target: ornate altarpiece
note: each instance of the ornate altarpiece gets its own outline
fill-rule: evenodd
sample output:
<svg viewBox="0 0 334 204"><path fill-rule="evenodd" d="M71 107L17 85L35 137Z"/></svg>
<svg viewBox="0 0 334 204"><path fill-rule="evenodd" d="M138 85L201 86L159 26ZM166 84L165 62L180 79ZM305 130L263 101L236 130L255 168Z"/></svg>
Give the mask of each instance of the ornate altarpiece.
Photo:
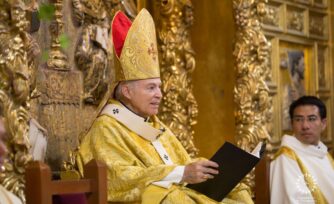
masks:
<svg viewBox="0 0 334 204"><path fill-rule="evenodd" d="M12 1L2 0L1 5L0 37L1 43L0 63L1 82L0 86L1 112L5 119L5 125L9 135L8 147L10 152L4 166L4 170L0 175L1 184L16 194L24 201L24 166L33 159L30 151L32 147L29 141L29 124L32 118L37 122L47 139L46 161L54 171L59 171L64 161L68 161L69 152L78 147L81 138L101 109L101 104L109 98L109 88L110 82L113 78L113 52L109 35L111 19L117 10L122 10L131 18L135 17L138 9L144 5L155 8L161 16L157 17L157 30L160 47L160 53L163 84L163 90L166 94L161 110L161 117L175 132L191 155L196 156L197 150L192 143L192 125L196 124L197 107L196 102L192 94L191 73L194 69L195 64L188 31L192 21L192 6L190 1L157 1L148 6L144 1L121 0L99 1L80 0L66 1L62 0L42 1L24 1L18 0ZM43 12L48 18L41 18ZM71 160L66 166L71 166ZM39 10L39 21L37 12Z"/></svg>
<svg viewBox="0 0 334 204"><path fill-rule="evenodd" d="M273 108L276 113L273 118L273 129L271 142L275 150L279 147L281 136L285 133L290 133L291 131L289 126L290 122L287 116L289 102L298 96L306 94L311 95L315 95L322 99L325 103L328 111L327 124L327 128L322 136L322 140L331 150L333 147L333 117L333 67L331 59L333 55L332 45L333 40L329 33L332 33L331 22L333 19L331 14L333 5L331 1L323 0L297 0L293 1L281 0L268 0L267 11L268 15L263 19L265 36L270 40L272 47L272 52L270 58L270 62L272 69L272 85L270 90L273 94Z"/></svg>
<svg viewBox="0 0 334 204"><path fill-rule="evenodd" d="M7 188L15 193L24 201L24 167L32 158L29 152L31 147L28 136L30 119L34 118L46 131L48 142L46 161L55 170L59 170L63 162L68 160L68 153L77 147L81 138L101 108L99 104L108 98L108 85L113 76L113 53L109 39L110 22L115 12L121 8L131 18L135 17L138 8L145 7L151 11L156 21L164 95L160 116L165 123L170 126L190 154L194 157L198 152L193 143L193 130L198 112L196 100L192 93L192 83L191 74L195 68L195 58L190 39L189 29L193 22L193 8L191 0L158 0L154 1L110 0L80 0L66 1L62 0L42 1L13 1L1 0L0 5L0 78L0 104L10 138L8 144L10 152L4 171L0 175L1 183ZM260 140L268 140L270 135L278 135L278 131L271 121L274 117L274 125L280 118L272 114L273 109L279 109L278 81L276 71L270 69L269 62L275 68L275 52L269 58L270 46L261 27L261 19L269 24L267 35L271 40L275 50L281 43L272 31L284 33L286 29L295 29L294 21L282 32L280 26L270 25L275 17L275 9L266 9L266 0L233 0L234 15L236 26L235 62L236 82L235 92L236 114L236 140L238 145L250 151ZM325 69L318 69L317 76L327 77L325 82L317 80L317 93L329 103L331 99L329 93L331 82ZM36 20L36 11L46 4L51 5L53 14L50 21ZM320 61L316 65L321 64L321 53L329 53L328 43L313 44ZM307 30L298 28L294 33L300 34L304 32L314 34L317 39L324 40L320 29L314 28ZM324 19L325 13L314 10L314 22ZM294 4L289 4L276 0L268 4L294 8ZM306 10L307 4L297 7L298 11ZM251 174L246 181L251 186L253 180ZM68 39L68 46L64 46L64 39ZM316 0L314 5L323 5Z"/></svg>

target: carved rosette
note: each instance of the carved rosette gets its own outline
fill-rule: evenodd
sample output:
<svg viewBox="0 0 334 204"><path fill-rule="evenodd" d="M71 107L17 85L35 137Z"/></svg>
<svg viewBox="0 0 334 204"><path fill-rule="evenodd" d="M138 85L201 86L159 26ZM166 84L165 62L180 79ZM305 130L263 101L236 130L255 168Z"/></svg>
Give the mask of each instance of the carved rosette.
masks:
<svg viewBox="0 0 334 204"><path fill-rule="evenodd" d="M163 98L160 113L160 117L164 123L170 127L181 142L190 155L193 157L198 154L198 149L194 146L193 139L193 126L197 123L196 118L198 114L198 107L192 91L191 75L195 68L194 52L191 46L189 29L193 21L193 7L190 0L164 0L158 2L159 15L157 25L159 52L160 50L160 61Z"/></svg>
<svg viewBox="0 0 334 204"><path fill-rule="evenodd" d="M320 16L314 16L316 15L308 17L310 18L309 30L310 34L316 35L317 36L325 36L325 28L324 17Z"/></svg>
<svg viewBox="0 0 334 204"><path fill-rule="evenodd" d="M267 15L264 16L262 21L264 24L273 26L277 27L281 26L279 24L279 8L274 6L267 6L266 13L267 11Z"/></svg>
<svg viewBox="0 0 334 204"><path fill-rule="evenodd" d="M298 32L303 32L304 28L304 24L303 21L304 17L304 13L302 11L296 10L288 10L288 19L287 28L291 30L300 31Z"/></svg>
<svg viewBox="0 0 334 204"><path fill-rule="evenodd" d="M252 150L259 141L268 140L269 136L267 128L270 123L272 102L269 94L269 90L266 81L270 81L271 73L268 63L270 47L270 43L267 41L261 28L260 18L266 14L265 4L267 0L234 0L233 4L235 21L237 26L235 50L234 49L235 63L236 83L234 91L234 98L236 105L236 138L238 146L248 151ZM251 174L246 177L245 181L250 187L254 187L254 174Z"/></svg>

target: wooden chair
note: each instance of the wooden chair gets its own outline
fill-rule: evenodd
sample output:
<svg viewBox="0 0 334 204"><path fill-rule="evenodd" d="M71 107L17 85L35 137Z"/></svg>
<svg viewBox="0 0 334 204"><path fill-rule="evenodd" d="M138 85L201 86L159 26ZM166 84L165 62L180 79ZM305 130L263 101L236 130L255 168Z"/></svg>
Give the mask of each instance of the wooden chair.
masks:
<svg viewBox="0 0 334 204"><path fill-rule="evenodd" d="M45 164L41 162L36 161L29 163L26 169L25 180L26 178L26 204L52 204L52 195L86 194L88 204L107 204L107 170L105 165L92 159L84 168L85 178L80 180L51 180L51 171L49 167Z"/></svg>
<svg viewBox="0 0 334 204"><path fill-rule="evenodd" d="M271 160L267 154L265 152L265 156L264 154L263 157L257 165L255 169L255 204L270 204L270 164Z"/></svg>

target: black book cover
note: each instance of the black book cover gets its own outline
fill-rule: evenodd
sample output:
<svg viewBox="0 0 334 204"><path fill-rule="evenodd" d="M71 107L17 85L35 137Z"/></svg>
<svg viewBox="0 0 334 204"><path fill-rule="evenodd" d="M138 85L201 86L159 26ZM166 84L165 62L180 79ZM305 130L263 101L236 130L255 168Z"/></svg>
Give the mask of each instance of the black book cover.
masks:
<svg viewBox="0 0 334 204"><path fill-rule="evenodd" d="M219 164L219 174L214 176L214 178L201 183L195 184L188 184L187 187L197 191L219 202L223 200L229 192L231 192L236 185L253 169L260 159L253 155L228 142L225 142L210 160L214 161ZM265 145L262 145L260 153L260 156L265 149Z"/></svg>

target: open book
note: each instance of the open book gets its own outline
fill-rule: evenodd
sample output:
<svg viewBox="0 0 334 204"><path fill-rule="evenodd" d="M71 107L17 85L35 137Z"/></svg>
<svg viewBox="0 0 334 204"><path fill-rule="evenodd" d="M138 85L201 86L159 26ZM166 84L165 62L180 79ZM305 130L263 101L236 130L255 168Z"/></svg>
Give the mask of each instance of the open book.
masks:
<svg viewBox="0 0 334 204"><path fill-rule="evenodd" d="M225 142L210 160L214 161L219 164L219 174L214 176L214 178L201 183L195 184L188 184L187 187L197 191L217 201L222 201L227 194L232 191L235 186L252 170L259 161L261 156L265 149L265 144L259 143L254 149L251 154L228 142Z"/></svg>

